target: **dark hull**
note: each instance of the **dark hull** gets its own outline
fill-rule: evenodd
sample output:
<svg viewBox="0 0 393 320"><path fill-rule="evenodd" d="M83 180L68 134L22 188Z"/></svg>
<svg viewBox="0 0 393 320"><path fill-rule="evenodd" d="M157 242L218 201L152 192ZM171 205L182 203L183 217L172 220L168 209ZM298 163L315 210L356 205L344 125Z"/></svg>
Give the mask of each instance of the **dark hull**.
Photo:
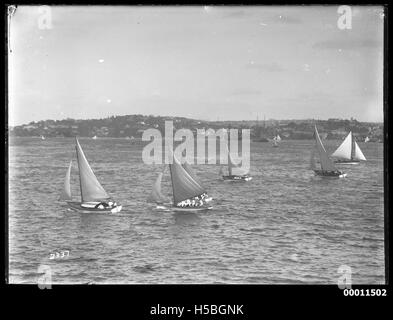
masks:
<svg viewBox="0 0 393 320"><path fill-rule="evenodd" d="M223 180L226 181L232 181L239 182L243 181L244 182L252 180L252 177L247 175L245 176L229 175L227 176L222 176Z"/></svg>
<svg viewBox="0 0 393 320"><path fill-rule="evenodd" d="M325 177L336 178L342 178L346 176L348 174L341 172L332 172L320 170L314 170L315 174L319 176Z"/></svg>
<svg viewBox="0 0 393 320"><path fill-rule="evenodd" d="M70 208L77 211L81 212L92 213L116 213L121 211L122 207L121 205L116 206L116 207L101 209L95 208L91 208L83 207L81 202L77 202L69 201L67 203Z"/></svg>

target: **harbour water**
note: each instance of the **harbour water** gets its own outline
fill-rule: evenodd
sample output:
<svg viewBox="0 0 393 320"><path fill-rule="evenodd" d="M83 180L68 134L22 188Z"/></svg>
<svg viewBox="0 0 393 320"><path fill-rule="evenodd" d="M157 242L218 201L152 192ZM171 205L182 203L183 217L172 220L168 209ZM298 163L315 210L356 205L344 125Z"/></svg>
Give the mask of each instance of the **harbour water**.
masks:
<svg viewBox="0 0 393 320"><path fill-rule="evenodd" d="M204 213L177 213L157 210L146 201L154 181L164 166L145 165L142 160L142 146L133 144L127 139L79 139L92 168L105 189L124 208L119 214L84 214L71 211L58 199L63 186L63 181L70 159L75 159L74 138L12 138L9 150L9 283L37 283L39 266L49 266L53 283L183 283L310 284L337 284L339 267L345 265L351 267L353 284L384 284L384 224L383 143L359 143L368 161L357 165L340 166L348 173L347 178L339 179L315 177L309 166L310 153L315 141L283 141L277 149L266 143L251 143L251 173L253 180L246 183L223 182L218 175L219 167L215 165L192 165L214 200L214 209ZM79 198L79 185L75 160L71 180L73 194ZM172 194L167 170L163 179L163 194ZM323 141L329 154L339 145L340 141ZM52 259L51 253L69 250L69 255Z"/></svg>

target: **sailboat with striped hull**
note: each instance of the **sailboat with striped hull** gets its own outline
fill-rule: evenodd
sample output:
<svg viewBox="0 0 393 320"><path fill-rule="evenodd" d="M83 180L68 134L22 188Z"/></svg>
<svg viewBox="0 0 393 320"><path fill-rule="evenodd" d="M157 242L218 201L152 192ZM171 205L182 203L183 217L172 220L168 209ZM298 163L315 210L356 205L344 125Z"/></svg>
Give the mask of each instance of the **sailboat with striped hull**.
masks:
<svg viewBox="0 0 393 320"><path fill-rule="evenodd" d="M335 162L341 164L357 164L361 161L366 161L366 159L364 155L356 141L354 141L352 132L349 132L349 133L342 143L332 155L335 159Z"/></svg>
<svg viewBox="0 0 393 320"><path fill-rule="evenodd" d="M71 193L71 187L70 180L71 176L72 160L70 163L65 177L63 190L60 199L66 202L71 209L83 212L94 212L115 213L121 211L122 207L115 202L111 198L99 182L91 168L81 147L77 138L76 139L76 152L79 171L79 176L81 197L81 201L73 201Z"/></svg>
<svg viewBox="0 0 393 320"><path fill-rule="evenodd" d="M170 175L172 187L173 203L170 203L166 197L161 193L161 183L163 172L159 174L153 186L153 189L147 201L157 204L157 208L166 208L167 204L173 211L190 212L206 211L213 208L209 202L213 200L207 193L201 182L191 167L187 162L182 165L173 153L173 163L169 165Z"/></svg>
<svg viewBox="0 0 393 320"><path fill-rule="evenodd" d="M318 152L320 160L321 169L317 169L314 157L315 153L314 148L311 158L311 168L316 175L326 177L335 177L342 178L346 176L347 174L336 168L334 163L329 157L323 145L321 140L316 125L315 128L314 135L316 142L316 148Z"/></svg>

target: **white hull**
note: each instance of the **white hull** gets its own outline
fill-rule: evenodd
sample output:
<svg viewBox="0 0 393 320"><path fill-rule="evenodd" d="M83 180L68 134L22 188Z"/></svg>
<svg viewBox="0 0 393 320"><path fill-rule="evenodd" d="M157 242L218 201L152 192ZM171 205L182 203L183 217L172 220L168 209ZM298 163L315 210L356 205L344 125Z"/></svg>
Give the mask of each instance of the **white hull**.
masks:
<svg viewBox="0 0 393 320"><path fill-rule="evenodd" d="M119 205L113 208L107 208L103 209L83 207L82 204L83 203L70 201L66 203L68 204L68 205L72 210L77 211L81 213L117 213L121 211L123 206Z"/></svg>
<svg viewBox="0 0 393 320"><path fill-rule="evenodd" d="M229 182L246 182L252 180L252 177L250 176L237 176L233 175L235 176L222 176L223 180Z"/></svg>
<svg viewBox="0 0 393 320"><path fill-rule="evenodd" d="M335 162L336 164L341 165L357 165L361 162Z"/></svg>
<svg viewBox="0 0 393 320"><path fill-rule="evenodd" d="M212 206L196 207L183 207L185 208L173 206L172 209L173 211L178 212L198 212L205 211L213 209L213 207Z"/></svg>

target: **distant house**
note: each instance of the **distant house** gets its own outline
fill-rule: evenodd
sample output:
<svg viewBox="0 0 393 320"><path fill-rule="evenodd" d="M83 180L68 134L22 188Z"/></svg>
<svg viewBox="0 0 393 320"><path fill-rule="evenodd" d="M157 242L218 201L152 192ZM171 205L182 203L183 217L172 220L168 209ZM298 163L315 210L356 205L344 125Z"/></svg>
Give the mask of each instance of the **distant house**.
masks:
<svg viewBox="0 0 393 320"><path fill-rule="evenodd" d="M348 133L345 129L341 128L339 129L333 130L330 132L334 135L342 136L347 134Z"/></svg>
<svg viewBox="0 0 393 320"><path fill-rule="evenodd" d="M27 125L23 127L23 129L30 130L37 129L38 127L34 125Z"/></svg>

